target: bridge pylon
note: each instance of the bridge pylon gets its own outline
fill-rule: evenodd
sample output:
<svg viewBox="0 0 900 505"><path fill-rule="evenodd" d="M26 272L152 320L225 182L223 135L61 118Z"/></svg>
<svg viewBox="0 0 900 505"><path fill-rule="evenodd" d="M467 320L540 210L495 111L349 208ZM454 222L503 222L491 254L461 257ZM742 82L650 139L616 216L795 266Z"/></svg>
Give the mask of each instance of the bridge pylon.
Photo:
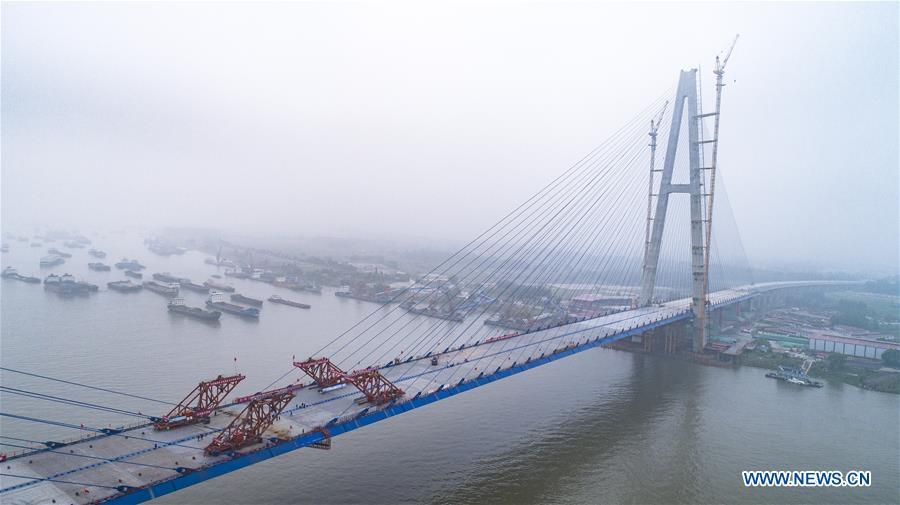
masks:
<svg viewBox="0 0 900 505"><path fill-rule="evenodd" d="M639 305L644 306L652 304L670 194L687 193L690 199L692 286L692 307L696 322L692 347L694 352L701 352L706 343L706 297L708 280L707 241L705 235L707 230L704 203L705 171L712 168L703 166L702 145L716 142L716 139L702 140L701 123L703 117L719 113L702 114L698 89L697 68L681 72L672 112L672 118L667 141L665 158L661 169L655 169L651 163L651 172L661 172L658 192L654 195L651 187L650 202L656 196L655 212L648 216L648 240L645 247ZM688 183L672 183L673 175L683 121L687 121L689 169ZM655 147L655 129L650 133Z"/></svg>

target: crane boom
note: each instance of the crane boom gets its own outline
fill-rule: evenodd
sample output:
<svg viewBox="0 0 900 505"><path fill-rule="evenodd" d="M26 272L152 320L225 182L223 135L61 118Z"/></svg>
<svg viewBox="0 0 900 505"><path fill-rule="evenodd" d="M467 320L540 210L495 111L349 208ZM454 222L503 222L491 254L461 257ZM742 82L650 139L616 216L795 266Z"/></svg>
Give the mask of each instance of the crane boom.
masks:
<svg viewBox="0 0 900 505"><path fill-rule="evenodd" d="M724 70L736 44L740 35L741 34L736 34L736 35L724 58L720 61L717 55L716 62L716 74L724 73Z"/></svg>

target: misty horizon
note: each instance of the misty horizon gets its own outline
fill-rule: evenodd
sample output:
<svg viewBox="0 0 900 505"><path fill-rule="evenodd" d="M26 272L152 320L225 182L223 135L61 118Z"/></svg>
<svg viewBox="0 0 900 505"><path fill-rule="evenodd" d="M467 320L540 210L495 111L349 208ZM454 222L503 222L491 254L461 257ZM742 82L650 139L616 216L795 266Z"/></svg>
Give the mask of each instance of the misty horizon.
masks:
<svg viewBox="0 0 900 505"><path fill-rule="evenodd" d="M897 272L899 243L897 84L897 59L896 4L861 5L661 6L649 18L639 5L573 5L566 9L488 4L473 18L473 5L416 7L367 4L180 5L164 4L83 5L7 4L2 21L2 227L21 234L35 229L111 230L122 227L201 228L268 240L337 237L452 250L472 239L582 157L675 84L679 69L700 66L706 110L713 108L712 60L739 31L741 38L730 66L723 107L720 169L731 212L753 267L802 265L853 272ZM702 37L679 38L682 22L709 25ZM673 43L660 46L645 42L648 32Z"/></svg>

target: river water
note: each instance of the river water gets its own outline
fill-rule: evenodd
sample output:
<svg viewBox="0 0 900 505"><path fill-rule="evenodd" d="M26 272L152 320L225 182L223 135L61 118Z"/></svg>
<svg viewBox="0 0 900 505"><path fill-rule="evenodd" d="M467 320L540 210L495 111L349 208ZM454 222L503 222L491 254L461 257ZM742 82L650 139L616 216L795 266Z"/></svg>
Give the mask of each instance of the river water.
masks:
<svg viewBox="0 0 900 505"><path fill-rule="evenodd" d="M635 503L900 503L900 396L862 390L833 382L821 389L803 388L764 378L764 370L709 368L667 359L608 350L584 352L334 439L332 451L300 450L160 499L160 503L210 504L229 503L456 503ZM338 298L328 288L320 295L291 292L249 280L226 279L246 295L262 299L277 294L313 305L311 311L267 303L258 323L223 314L218 326L167 313L163 296L147 291L128 295L106 290L106 281L123 279L122 271L92 272L86 266L91 259L84 249L64 249L58 242L34 249L24 242L8 241L13 249L2 256L2 264L39 276L67 272L103 286L89 297L62 298L37 286L6 279L0 285L0 361L3 367L25 370L175 402L202 379L238 371L248 376L238 392L261 390L289 368L292 357L303 358L379 305ZM872 470L874 480L869 488L744 488L740 471L754 469L831 470ZM93 244L109 253L104 262L111 265L122 257L137 258L148 267L144 275L165 271L201 282L217 271L198 251L165 258L148 253L136 236L110 235ZM3 371L0 378L8 386L160 415L166 406ZM119 425L135 419L2 393L2 411L95 426ZM76 430L1 418L3 436L41 440L78 436ZM55 246L73 254L66 264L48 269L37 268L46 246ZM188 305L203 306L204 295L184 292Z"/></svg>

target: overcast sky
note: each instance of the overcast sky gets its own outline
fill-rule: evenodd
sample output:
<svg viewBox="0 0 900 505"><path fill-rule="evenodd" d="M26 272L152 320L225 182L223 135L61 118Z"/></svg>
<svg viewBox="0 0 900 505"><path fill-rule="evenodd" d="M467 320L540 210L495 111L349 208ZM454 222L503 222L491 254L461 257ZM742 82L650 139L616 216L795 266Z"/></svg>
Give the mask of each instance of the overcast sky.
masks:
<svg viewBox="0 0 900 505"><path fill-rule="evenodd" d="M742 34L727 72L719 162L750 261L814 262L825 266L898 268L898 214L898 3L711 4L469 3L318 3L117 3L4 3L2 7L2 227L28 232L34 224L76 226L86 230L123 224L202 226L300 235L424 237L461 240L473 237L581 157L674 84L680 69L701 65L707 111L712 109L713 57Z"/></svg>

